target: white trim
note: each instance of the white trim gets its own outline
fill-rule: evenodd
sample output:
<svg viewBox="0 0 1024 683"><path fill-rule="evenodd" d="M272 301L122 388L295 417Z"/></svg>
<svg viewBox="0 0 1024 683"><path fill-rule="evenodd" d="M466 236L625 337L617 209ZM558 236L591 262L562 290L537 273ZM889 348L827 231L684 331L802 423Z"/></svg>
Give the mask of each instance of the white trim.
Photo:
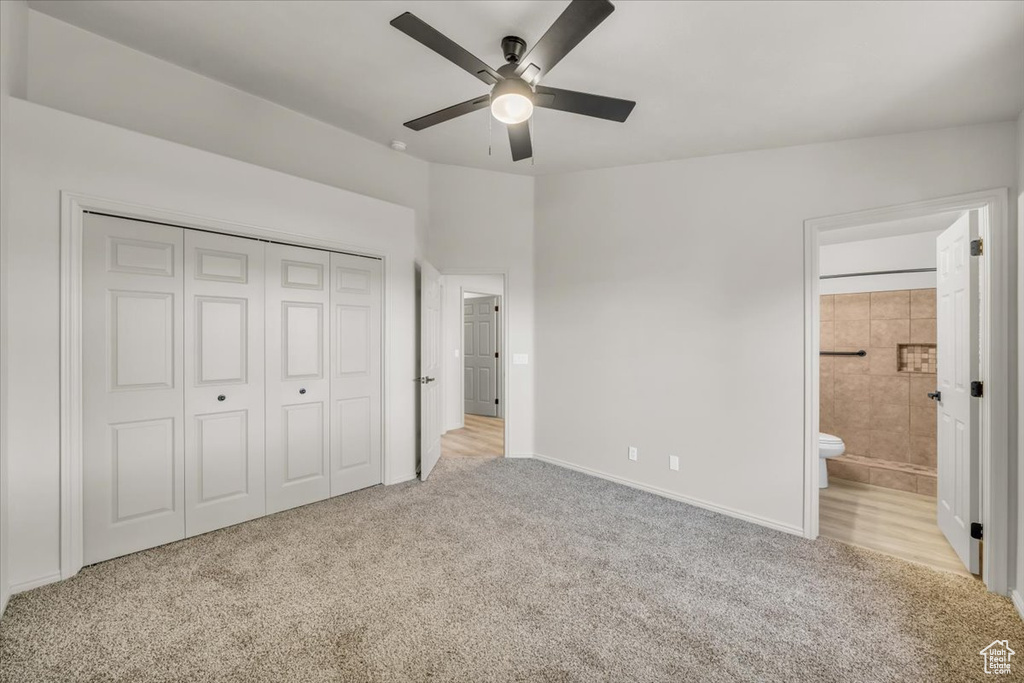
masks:
<svg viewBox="0 0 1024 683"><path fill-rule="evenodd" d="M536 453L531 456L540 461L575 471L640 490L665 498L697 507L754 524L766 527L792 535L803 536L803 530L799 527L781 523L767 518L743 512L696 498L683 495L664 489L644 484L628 479L611 475L586 467L575 464L556 458Z"/></svg>
<svg viewBox="0 0 1024 683"><path fill-rule="evenodd" d="M408 474L396 476L389 481L384 483L389 486L407 482L418 478L417 472L413 472Z"/></svg>
<svg viewBox="0 0 1024 683"><path fill-rule="evenodd" d="M523 453L519 454L506 454L506 458L525 459L530 459L536 457L535 454L529 453Z"/></svg>
<svg viewBox="0 0 1024 683"><path fill-rule="evenodd" d="M30 590L52 583L59 582L62 578L60 571L49 574L16 584L10 586L10 596Z"/></svg>
<svg viewBox="0 0 1024 683"><path fill-rule="evenodd" d="M503 442L504 457L509 457L509 449L512 418L514 414L513 406L509 402L511 379L511 363L512 353L509 346L509 316L511 295L508 269L468 268L449 268L438 271L444 276L482 275L501 276L503 280L502 289L501 316L501 348L504 355L502 366L502 393L504 427ZM460 296L463 291L460 286ZM451 361L446 357L446 363Z"/></svg>
<svg viewBox="0 0 1024 683"><path fill-rule="evenodd" d="M1010 592L1011 600L1021 618L1024 619L1024 596L1019 590L1015 589Z"/></svg>
<svg viewBox="0 0 1024 683"><path fill-rule="evenodd" d="M60 570L57 574L19 585L33 587L75 575L83 566L82 453L82 347L81 322L83 214L90 211L243 237L262 239L377 258L382 260L382 345L384 349L382 380L382 437L381 480L385 485L407 480L390 472L390 424L392 393L389 389L391 360L394 356L389 325L392 311L389 255L347 243L169 210L61 191L60 265Z"/></svg>
<svg viewBox="0 0 1024 683"><path fill-rule="evenodd" d="M823 231L919 217L945 212L986 209L987 219L979 226L985 245L985 265L982 269L982 333L982 360L979 379L985 382L985 396L981 404L980 447L981 469L981 520L985 526L982 565L984 582L991 591L1006 595L1010 565L1009 550L1008 406L1009 342L1007 322L1009 315L1008 189L999 188L948 197L827 217L806 220L804 245L805 279L805 364L804 535L812 540L818 536L818 478L819 460L817 449L819 378L819 292L818 235Z"/></svg>

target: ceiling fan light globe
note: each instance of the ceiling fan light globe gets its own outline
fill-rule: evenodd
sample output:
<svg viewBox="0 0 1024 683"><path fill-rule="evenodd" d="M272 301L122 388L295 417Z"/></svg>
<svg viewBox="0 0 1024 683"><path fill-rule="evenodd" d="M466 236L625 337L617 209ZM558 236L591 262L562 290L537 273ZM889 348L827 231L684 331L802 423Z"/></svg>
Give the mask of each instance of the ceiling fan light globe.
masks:
<svg viewBox="0 0 1024 683"><path fill-rule="evenodd" d="M507 93L494 98L491 104L491 110L494 117L499 121L506 124L516 124L524 122L532 116L534 105L530 98L520 93Z"/></svg>

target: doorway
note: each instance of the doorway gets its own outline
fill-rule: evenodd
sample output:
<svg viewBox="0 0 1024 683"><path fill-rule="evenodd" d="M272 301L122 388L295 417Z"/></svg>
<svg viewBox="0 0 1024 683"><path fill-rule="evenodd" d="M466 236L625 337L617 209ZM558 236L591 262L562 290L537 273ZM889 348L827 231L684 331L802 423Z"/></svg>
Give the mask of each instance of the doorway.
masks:
<svg viewBox="0 0 1024 683"><path fill-rule="evenodd" d="M1005 297L999 284L1005 276L1001 260L983 257L1005 244L1006 192L993 191L806 222L806 330L805 535L814 539L819 533L934 566L981 576L990 590L1005 594L1007 568L1007 417ZM916 242L916 263L907 249Z"/></svg>
<svg viewBox="0 0 1024 683"><path fill-rule="evenodd" d="M444 275L442 287L444 294L444 335L446 368L445 405L445 432L442 438L442 457L501 457L505 455L505 366L506 320L504 275Z"/></svg>

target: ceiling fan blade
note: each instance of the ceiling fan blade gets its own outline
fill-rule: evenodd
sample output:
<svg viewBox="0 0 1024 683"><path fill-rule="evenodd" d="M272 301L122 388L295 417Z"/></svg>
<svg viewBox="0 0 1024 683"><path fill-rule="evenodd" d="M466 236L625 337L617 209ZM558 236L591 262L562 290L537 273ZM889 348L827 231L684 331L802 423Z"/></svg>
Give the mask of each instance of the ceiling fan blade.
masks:
<svg viewBox="0 0 1024 683"><path fill-rule="evenodd" d="M516 76L522 76L529 68L531 73L531 83L535 83L552 69L555 65L614 11L614 6L607 0L573 0L542 37L519 62L515 70ZM530 70L531 65L537 68Z"/></svg>
<svg viewBox="0 0 1024 683"><path fill-rule="evenodd" d="M532 157L532 145L528 120L521 123L507 125L510 142L513 161L517 161Z"/></svg>
<svg viewBox="0 0 1024 683"><path fill-rule="evenodd" d="M406 127L419 131L486 107L490 104L490 95L485 95L451 106L405 123Z"/></svg>
<svg viewBox="0 0 1024 683"><path fill-rule="evenodd" d="M536 106L620 122L626 121L636 103L631 101L562 89L540 86L536 86L534 102Z"/></svg>
<svg viewBox="0 0 1024 683"><path fill-rule="evenodd" d="M481 60L409 12L405 12L391 21L391 25L447 59L489 85L493 85L503 78Z"/></svg>

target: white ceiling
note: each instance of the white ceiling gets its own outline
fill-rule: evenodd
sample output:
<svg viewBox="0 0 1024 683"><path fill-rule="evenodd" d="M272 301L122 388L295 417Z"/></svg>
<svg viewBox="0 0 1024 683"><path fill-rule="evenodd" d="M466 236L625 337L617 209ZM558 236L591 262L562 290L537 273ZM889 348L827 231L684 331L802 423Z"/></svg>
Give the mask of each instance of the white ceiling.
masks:
<svg viewBox="0 0 1024 683"><path fill-rule="evenodd" d="M485 85L389 25L390 20L408 9L494 67L501 64L500 37L515 33L532 45L567 5L565 1L402 2L92 1L63 2L36 0L32 8L378 142L406 141L409 154L435 162L534 174L613 166L1014 119L1024 107L1024 2L649 2L617 0L616 11L544 79L546 85L637 100L637 107L625 125L539 109L534 122L535 165L511 162L504 127L493 122L494 154L488 158L489 115L483 110L418 133L402 127L402 122L487 92Z"/></svg>
<svg viewBox="0 0 1024 683"><path fill-rule="evenodd" d="M819 244L823 246L828 245L878 239L920 233L938 233L952 225L964 212L958 211L928 215L920 217L824 231L819 236Z"/></svg>

